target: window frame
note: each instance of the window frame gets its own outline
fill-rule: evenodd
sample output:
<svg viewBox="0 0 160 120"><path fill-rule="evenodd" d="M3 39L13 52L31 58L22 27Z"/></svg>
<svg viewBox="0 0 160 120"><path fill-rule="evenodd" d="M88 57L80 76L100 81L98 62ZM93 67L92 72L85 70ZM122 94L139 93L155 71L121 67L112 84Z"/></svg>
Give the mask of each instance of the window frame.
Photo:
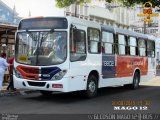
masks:
<svg viewBox="0 0 160 120"><path fill-rule="evenodd" d="M86 31L82 29L76 29L78 28L74 29L72 28L70 31L70 38L69 36L70 40L69 41L70 45L69 43L70 47L69 45L70 51L69 50L70 56L70 62L84 61L86 60L87 56L87 48L86 39L87 35L86 37ZM85 53L85 59L81 60L80 59L76 60L72 60L71 57L71 53L72 55L71 50L71 40L73 39L72 36L73 32L72 34L72 30L76 30L83 31L84 32L84 36L85 38L84 39L85 51L84 55ZM76 54L76 53L75 52L75 54ZM80 53L79 52L79 54L80 54Z"/></svg>
<svg viewBox="0 0 160 120"><path fill-rule="evenodd" d="M146 50L147 48L146 53L147 51L147 57L151 58L155 58L156 57L155 53L156 55L155 51L156 53L155 42L155 41L148 39L147 41L147 45ZM150 56L148 56L148 44L149 41L154 43L154 49L149 49L150 50L154 50L154 57Z"/></svg>
<svg viewBox="0 0 160 120"><path fill-rule="evenodd" d="M102 38L103 37L102 33L103 35L103 32L111 33L113 36L113 42L112 43L110 42L105 42L102 40L101 41L103 50L104 48L104 53L102 50L102 54L111 55L115 54L115 43L116 45L115 40L115 34L112 32L106 30L102 30L101 34L102 37L101 37L102 39L104 38ZM112 45L112 53L107 53L105 52L105 48L104 44L108 44L107 43Z"/></svg>
<svg viewBox="0 0 160 120"><path fill-rule="evenodd" d="M138 49L138 40L136 36L132 36L128 35L128 41L127 42L129 51L130 51L129 55L132 56L139 56ZM130 38L131 37L132 37L136 39L136 46L131 45L129 44ZM135 47L135 55L131 55L131 52L130 47Z"/></svg>
<svg viewBox="0 0 160 120"><path fill-rule="evenodd" d="M138 42L138 55L141 57L146 57L147 55L147 40L143 38L138 38L137 42ZM140 53L140 49L139 48L145 48L145 56L141 56ZM139 41L142 40L145 42L145 47L140 47L139 45Z"/></svg>
<svg viewBox="0 0 160 120"><path fill-rule="evenodd" d="M118 55L123 56L124 56L128 55L126 49L127 51L127 48L128 44L126 43L128 43L127 36L127 35L119 33L116 34L117 38L117 43L115 41L115 44L117 44L118 52ZM122 35L124 36L125 44L121 44L119 42L119 37L117 36ZM120 45L123 45L125 48L125 54L120 54L120 53L119 49Z"/></svg>
<svg viewBox="0 0 160 120"><path fill-rule="evenodd" d="M101 33L100 29L91 27L88 27L87 30L87 43L88 53L93 54L101 54L101 50L102 52L101 47L102 47L101 42L102 42L101 39ZM91 40L89 39L90 35L89 29L90 31L90 29L97 30L99 33L99 41ZM97 47L98 52L91 52L90 47L90 43L89 45L90 41L93 41L98 43L98 49Z"/></svg>

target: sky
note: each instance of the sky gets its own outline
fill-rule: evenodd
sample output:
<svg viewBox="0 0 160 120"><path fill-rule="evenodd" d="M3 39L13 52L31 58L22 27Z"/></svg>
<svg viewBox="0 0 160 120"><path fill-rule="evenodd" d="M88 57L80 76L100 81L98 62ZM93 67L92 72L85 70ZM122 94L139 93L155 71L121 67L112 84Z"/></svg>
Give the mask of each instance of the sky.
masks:
<svg viewBox="0 0 160 120"><path fill-rule="evenodd" d="M19 15L21 17L28 17L29 13L30 10L31 13L32 18L34 16L60 16L64 14L62 9L58 9L60 8L55 7L55 0L0 0L3 1L8 6L13 9L13 8L15 4L16 10L16 11Z"/></svg>

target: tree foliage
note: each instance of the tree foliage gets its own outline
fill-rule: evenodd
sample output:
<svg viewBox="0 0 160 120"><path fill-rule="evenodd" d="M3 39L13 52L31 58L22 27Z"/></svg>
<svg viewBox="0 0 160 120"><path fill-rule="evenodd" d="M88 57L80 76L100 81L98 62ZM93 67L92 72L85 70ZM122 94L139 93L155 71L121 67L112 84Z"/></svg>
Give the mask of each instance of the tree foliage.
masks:
<svg viewBox="0 0 160 120"><path fill-rule="evenodd" d="M148 2L152 3L152 7L158 6L160 4L160 0L119 0L124 6L128 7L133 6L137 4L146 4L144 3Z"/></svg>
<svg viewBox="0 0 160 120"><path fill-rule="evenodd" d="M56 6L60 8L63 8L71 5L72 4L81 4L90 2L92 0L56 0Z"/></svg>
<svg viewBox="0 0 160 120"><path fill-rule="evenodd" d="M147 2L151 2L153 6L153 7L158 6L160 6L160 0L105 0L106 2L111 3L116 1L117 2L121 3L123 6L128 7L135 6L133 5L139 4L143 4ZM56 0L56 6L60 7L58 8L63 8L71 5L72 4L81 4L91 2L91 0Z"/></svg>
<svg viewBox="0 0 160 120"><path fill-rule="evenodd" d="M115 0L104 0L109 3L110 3L114 1Z"/></svg>

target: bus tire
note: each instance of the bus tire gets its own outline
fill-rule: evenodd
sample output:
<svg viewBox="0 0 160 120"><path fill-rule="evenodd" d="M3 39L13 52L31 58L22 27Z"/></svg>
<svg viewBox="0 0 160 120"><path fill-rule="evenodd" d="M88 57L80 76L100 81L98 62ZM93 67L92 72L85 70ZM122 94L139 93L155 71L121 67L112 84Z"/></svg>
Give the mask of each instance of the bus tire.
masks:
<svg viewBox="0 0 160 120"><path fill-rule="evenodd" d="M139 87L140 77L138 72L135 72L133 79L132 87L130 88L134 89L137 89Z"/></svg>
<svg viewBox="0 0 160 120"><path fill-rule="evenodd" d="M41 90L40 93L44 96L51 96L52 95L52 91L45 91Z"/></svg>
<svg viewBox="0 0 160 120"><path fill-rule="evenodd" d="M133 89L134 90L138 88L139 87L140 77L138 72L135 72L133 77L133 81L132 84L126 85L124 86L130 89Z"/></svg>
<svg viewBox="0 0 160 120"><path fill-rule="evenodd" d="M98 82L96 81L98 81L96 76L94 75L89 75L87 82L87 87L85 93L85 97L89 98L93 98L93 97L97 96Z"/></svg>

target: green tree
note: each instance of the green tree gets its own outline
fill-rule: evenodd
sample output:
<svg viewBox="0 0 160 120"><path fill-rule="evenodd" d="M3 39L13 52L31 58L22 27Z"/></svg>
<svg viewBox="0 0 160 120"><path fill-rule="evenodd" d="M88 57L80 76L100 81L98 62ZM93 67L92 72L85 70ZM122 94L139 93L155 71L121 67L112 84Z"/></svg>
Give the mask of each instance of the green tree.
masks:
<svg viewBox="0 0 160 120"><path fill-rule="evenodd" d="M143 4L147 2L151 2L153 6L153 7L158 6L160 6L160 0L104 0L109 3L114 2L118 2L124 6L127 7L133 6L137 4ZM56 0L56 4L59 8L63 8L71 5L72 4L81 4L91 2L91 0Z"/></svg>
<svg viewBox="0 0 160 120"><path fill-rule="evenodd" d="M109 3L110 3L114 1L115 0L104 0Z"/></svg>
<svg viewBox="0 0 160 120"><path fill-rule="evenodd" d="M147 2L151 2L152 3L152 7L158 6L159 3L160 5L160 0L119 0L124 6L128 7L133 6L137 4L145 4Z"/></svg>
<svg viewBox="0 0 160 120"><path fill-rule="evenodd" d="M79 4L88 3L92 1L90 0L56 0L56 6L60 7L58 8L63 8L71 5L72 4Z"/></svg>

